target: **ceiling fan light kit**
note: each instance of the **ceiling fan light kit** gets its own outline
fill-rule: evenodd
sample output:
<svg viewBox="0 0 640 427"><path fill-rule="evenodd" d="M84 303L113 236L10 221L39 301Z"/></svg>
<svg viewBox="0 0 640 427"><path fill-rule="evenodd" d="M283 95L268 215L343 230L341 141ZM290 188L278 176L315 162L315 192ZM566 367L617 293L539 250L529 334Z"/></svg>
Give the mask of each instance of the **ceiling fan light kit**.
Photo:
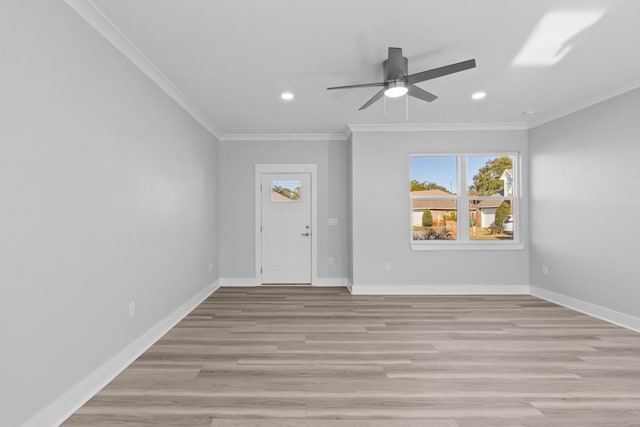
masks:
<svg viewBox="0 0 640 427"><path fill-rule="evenodd" d="M401 48L388 47L388 58L383 63L383 77L384 81L380 82L332 87L326 88L329 90L355 88L362 87L383 87L359 109L364 110L384 96L391 97L398 97L405 94L422 100L427 102L431 102L438 98L437 96L418 87L414 84L466 70L476 66L475 59L465 61L429 70L409 75L408 72L408 59L403 57Z"/></svg>
<svg viewBox="0 0 640 427"><path fill-rule="evenodd" d="M406 82L401 80L396 80L385 83L385 88L384 95L392 98L399 97L408 93L408 90Z"/></svg>

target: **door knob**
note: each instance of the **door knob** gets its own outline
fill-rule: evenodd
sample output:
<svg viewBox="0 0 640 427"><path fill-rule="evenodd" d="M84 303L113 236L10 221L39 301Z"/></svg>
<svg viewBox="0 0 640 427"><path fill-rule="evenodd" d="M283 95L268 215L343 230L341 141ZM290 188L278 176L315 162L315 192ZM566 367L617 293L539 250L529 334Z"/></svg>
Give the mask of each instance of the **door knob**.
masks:
<svg viewBox="0 0 640 427"><path fill-rule="evenodd" d="M304 236L308 236L306 237L310 236L310 233L303 233L300 235Z"/></svg>

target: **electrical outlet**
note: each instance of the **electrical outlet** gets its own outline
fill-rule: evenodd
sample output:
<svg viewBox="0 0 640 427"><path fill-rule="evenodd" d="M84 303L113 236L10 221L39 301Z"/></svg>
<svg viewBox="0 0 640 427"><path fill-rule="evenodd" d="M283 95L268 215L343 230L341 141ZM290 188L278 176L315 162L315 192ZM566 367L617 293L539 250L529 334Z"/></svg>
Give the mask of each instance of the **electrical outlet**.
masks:
<svg viewBox="0 0 640 427"><path fill-rule="evenodd" d="M541 270L543 275L548 275L549 273L548 266L546 265L542 265L542 266Z"/></svg>
<svg viewBox="0 0 640 427"><path fill-rule="evenodd" d="M328 263L329 265L333 265L334 263L334 259L333 257L329 257L328 259Z"/></svg>
<svg viewBox="0 0 640 427"><path fill-rule="evenodd" d="M131 302L129 305L129 319L133 318L135 315L135 302Z"/></svg>
<svg viewBox="0 0 640 427"><path fill-rule="evenodd" d="M392 267L392 266L391 262L386 262L385 266L385 270L387 271L391 271Z"/></svg>
<svg viewBox="0 0 640 427"><path fill-rule="evenodd" d="M209 270L212 271L213 271L213 265L214 265L213 261L210 261L209 266Z"/></svg>

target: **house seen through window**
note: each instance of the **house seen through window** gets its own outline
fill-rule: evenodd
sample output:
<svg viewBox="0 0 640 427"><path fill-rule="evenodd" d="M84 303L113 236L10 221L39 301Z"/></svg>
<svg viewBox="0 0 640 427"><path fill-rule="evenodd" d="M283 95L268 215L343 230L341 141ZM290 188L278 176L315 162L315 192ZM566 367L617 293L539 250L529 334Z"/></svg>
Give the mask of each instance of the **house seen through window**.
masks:
<svg viewBox="0 0 640 427"><path fill-rule="evenodd" d="M511 154L483 155L412 155L410 159L410 181L409 185L411 209L411 234L413 243L438 241L461 242L485 241L490 242L513 241L518 237L517 186L516 178L517 155Z"/></svg>

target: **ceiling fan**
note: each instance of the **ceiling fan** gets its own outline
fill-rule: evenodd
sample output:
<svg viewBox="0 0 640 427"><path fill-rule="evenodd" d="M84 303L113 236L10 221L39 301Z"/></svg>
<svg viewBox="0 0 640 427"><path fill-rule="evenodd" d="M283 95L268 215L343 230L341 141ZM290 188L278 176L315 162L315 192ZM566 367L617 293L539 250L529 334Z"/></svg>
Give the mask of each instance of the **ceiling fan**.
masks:
<svg viewBox="0 0 640 427"><path fill-rule="evenodd" d="M393 97L397 97L407 94L424 101L431 102L438 98L437 96L414 85L417 83L476 67L475 59L465 61L429 70L413 74L408 75L408 58L402 57L402 48L388 47L388 59L383 62L383 69L384 81L382 82L331 87L326 90L345 89L363 87L384 87L364 104L359 110L364 110L384 96Z"/></svg>

